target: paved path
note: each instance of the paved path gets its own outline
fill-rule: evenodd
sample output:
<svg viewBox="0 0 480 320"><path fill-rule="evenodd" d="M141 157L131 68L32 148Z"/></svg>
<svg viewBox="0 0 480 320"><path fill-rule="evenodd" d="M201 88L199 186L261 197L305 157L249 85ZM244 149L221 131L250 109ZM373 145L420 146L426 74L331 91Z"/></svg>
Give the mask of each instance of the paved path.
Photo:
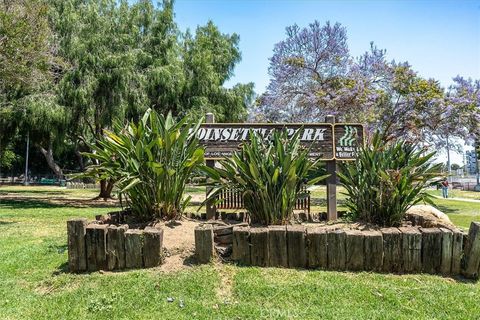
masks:
<svg viewBox="0 0 480 320"><path fill-rule="evenodd" d="M473 199L461 198L451 198L443 199L445 198L438 196L434 195L432 196L439 199L450 200L460 201L467 202L476 203L480 203L480 200Z"/></svg>

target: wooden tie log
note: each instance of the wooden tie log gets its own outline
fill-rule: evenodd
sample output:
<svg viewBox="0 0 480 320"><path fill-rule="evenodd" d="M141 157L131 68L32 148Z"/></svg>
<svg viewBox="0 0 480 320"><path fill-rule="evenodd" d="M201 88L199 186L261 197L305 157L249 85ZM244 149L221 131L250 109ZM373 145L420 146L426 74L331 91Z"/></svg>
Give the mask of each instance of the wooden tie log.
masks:
<svg viewBox="0 0 480 320"><path fill-rule="evenodd" d="M399 229L402 234L402 246L403 268L403 272L421 272L421 259L422 239L422 235L418 228L410 227L400 227Z"/></svg>
<svg viewBox="0 0 480 320"><path fill-rule="evenodd" d="M464 267L462 272L465 277L476 279L479 275L480 261L480 222L472 222L469 231L467 240L465 244L464 255Z"/></svg>
<svg viewBox="0 0 480 320"><path fill-rule="evenodd" d="M381 271L383 264L383 240L382 233L378 231L363 231L364 239L364 269L367 271Z"/></svg>
<svg viewBox="0 0 480 320"><path fill-rule="evenodd" d="M107 225L91 224L86 227L86 235L85 237L86 241L87 263L87 271L107 270L106 251Z"/></svg>
<svg viewBox="0 0 480 320"><path fill-rule="evenodd" d="M402 236L400 230L397 228L384 228L381 229L383 240L384 257L383 262L383 271L388 272L402 272Z"/></svg>
<svg viewBox="0 0 480 320"><path fill-rule="evenodd" d="M442 252L442 231L438 228L421 228L420 230L422 234L422 272L429 273L433 274L441 272L440 271Z"/></svg>
<svg viewBox="0 0 480 320"><path fill-rule="evenodd" d="M454 230L453 232L452 247L452 263L451 270L452 274L457 275L461 273L461 262L463 258L463 245L464 233L459 230Z"/></svg>
<svg viewBox="0 0 480 320"><path fill-rule="evenodd" d="M288 267L293 268L306 268L306 257L305 234L305 226L292 226L288 225L287 228L287 249L288 263Z"/></svg>
<svg viewBox="0 0 480 320"><path fill-rule="evenodd" d="M364 269L364 236L362 232L358 230L345 230L346 238L346 259L345 261L347 270L358 271Z"/></svg>
<svg viewBox="0 0 480 320"><path fill-rule="evenodd" d="M453 233L451 230L444 228L440 228L442 235L441 263L440 270L440 271L443 275L447 275L451 274L452 261L453 245Z"/></svg>
<svg viewBox="0 0 480 320"><path fill-rule="evenodd" d="M130 229L125 232L125 241L126 263L126 268L141 268L143 265L142 251L143 245L143 231L136 229Z"/></svg>
<svg viewBox="0 0 480 320"><path fill-rule="evenodd" d="M226 234L217 236L214 236L214 242L218 244L225 245L229 245L233 243L233 235L231 232L230 234Z"/></svg>
<svg viewBox="0 0 480 320"><path fill-rule="evenodd" d="M328 242L327 247L328 255L327 253L328 263L328 269L333 270L337 270L341 271L345 270L346 256L346 235L344 230L328 230L327 233L327 238Z"/></svg>
<svg viewBox="0 0 480 320"><path fill-rule="evenodd" d="M87 219L73 219L67 221L68 248L68 260L69 270L72 272L81 272L87 270L87 262L86 257L87 257L85 241L85 235L86 231Z"/></svg>
<svg viewBox="0 0 480 320"><path fill-rule="evenodd" d="M163 250L163 236L164 232L163 229L159 229L151 227L147 227L144 231L144 235L143 256L144 266L147 268L159 266L162 262L163 256L162 248Z"/></svg>
<svg viewBox="0 0 480 320"><path fill-rule="evenodd" d="M114 225L109 225L107 228L107 270L114 270L125 269L126 264L125 259L125 233L128 229L128 225L123 225L118 227Z"/></svg>
<svg viewBox="0 0 480 320"><path fill-rule="evenodd" d="M269 259L269 250L268 252L269 244L268 237L269 233L268 232L268 228L262 228L250 228L250 257L252 266L257 266L266 267L268 263Z"/></svg>
<svg viewBox="0 0 480 320"><path fill-rule="evenodd" d="M226 226L215 226L214 229L214 236L217 236L228 235L232 234L234 225L228 225Z"/></svg>
<svg viewBox="0 0 480 320"><path fill-rule="evenodd" d="M233 230L232 258L232 259L242 265L251 265L250 252L249 232L250 228L246 227L234 227Z"/></svg>
<svg viewBox="0 0 480 320"><path fill-rule="evenodd" d="M207 263L211 261L214 255L214 239L213 228L211 224L203 224L195 227L195 252L198 263Z"/></svg>
<svg viewBox="0 0 480 320"><path fill-rule="evenodd" d="M307 266L310 268L317 268L326 269L328 265L327 254L327 232L325 228L317 228L307 229L306 241L307 245Z"/></svg>
<svg viewBox="0 0 480 320"><path fill-rule="evenodd" d="M273 267L288 267L287 250L287 243L286 226L269 226L268 231L269 232L268 239L268 247L269 257L268 266Z"/></svg>

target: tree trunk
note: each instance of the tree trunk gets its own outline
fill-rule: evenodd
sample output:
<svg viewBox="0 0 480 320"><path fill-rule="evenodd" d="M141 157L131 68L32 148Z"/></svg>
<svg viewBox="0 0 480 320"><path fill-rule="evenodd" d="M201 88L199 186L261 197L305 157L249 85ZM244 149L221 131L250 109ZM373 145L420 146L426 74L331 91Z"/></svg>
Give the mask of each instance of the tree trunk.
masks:
<svg viewBox="0 0 480 320"><path fill-rule="evenodd" d="M42 153L46 160L48 165L59 179L63 178L63 171L60 166L56 163L53 154L52 143L50 142L47 150L40 145L38 145L40 152Z"/></svg>
<svg viewBox="0 0 480 320"><path fill-rule="evenodd" d="M111 180L107 180L103 179L105 180L100 180L100 191L99 195L93 200L99 199L103 199L105 200L110 199L112 198L111 193L113 189L114 185L113 181Z"/></svg>
<svg viewBox="0 0 480 320"><path fill-rule="evenodd" d="M81 171L84 171L85 168L84 163L83 157L79 149L78 148L78 144L75 148L75 152L74 150L76 157L77 155L77 158L80 168Z"/></svg>

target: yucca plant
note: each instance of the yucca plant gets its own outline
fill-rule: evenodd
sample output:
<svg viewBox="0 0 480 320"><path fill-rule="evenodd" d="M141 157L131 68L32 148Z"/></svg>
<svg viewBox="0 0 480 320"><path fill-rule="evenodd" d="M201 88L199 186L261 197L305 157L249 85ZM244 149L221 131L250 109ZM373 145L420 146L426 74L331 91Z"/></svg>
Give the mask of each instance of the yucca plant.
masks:
<svg viewBox="0 0 480 320"><path fill-rule="evenodd" d="M89 166L85 175L94 176L100 179L109 178L114 180L133 215L140 220L150 220L155 218L172 219L179 217L191 198L184 198L185 184L194 170L204 163L204 149L200 147L196 135L202 119L194 124L189 124L187 118L175 121L171 114L166 117L149 109L138 123L129 122L123 128L118 126L116 132L104 130L104 138L92 146L93 152L86 155L97 160L98 164Z"/></svg>
<svg viewBox="0 0 480 320"><path fill-rule="evenodd" d="M387 143L380 133L375 133L370 145L362 148L359 152L358 157L354 162L344 163L340 165L339 177L348 197L346 204L353 219L385 226L396 226L400 225L408 209L412 206L420 202L432 204L431 196L426 192L426 188L433 183L435 179L439 177L440 164L433 164L432 159L435 152L424 155L424 152L418 145L399 140Z"/></svg>
<svg viewBox="0 0 480 320"><path fill-rule="evenodd" d="M271 141L264 142L250 131L250 141L244 144L241 150L237 152L230 158L220 161L220 168L204 168L212 182L213 189L208 196L209 201L214 201L219 193L223 190L233 189L239 191L243 196L244 206L249 213L252 221L265 224L284 224L290 220L296 200L308 196L301 188L314 184L327 176L321 176L308 180L306 176L319 166L319 160L312 161L308 157L308 151L300 146L299 131L290 139L284 130L283 132L274 132Z"/></svg>

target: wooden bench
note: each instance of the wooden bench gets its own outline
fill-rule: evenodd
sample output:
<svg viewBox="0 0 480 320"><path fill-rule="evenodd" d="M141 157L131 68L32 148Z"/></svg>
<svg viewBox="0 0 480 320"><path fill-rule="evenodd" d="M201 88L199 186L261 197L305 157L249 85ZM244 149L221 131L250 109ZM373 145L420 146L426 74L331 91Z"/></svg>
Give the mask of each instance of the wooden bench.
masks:
<svg viewBox="0 0 480 320"><path fill-rule="evenodd" d="M242 193L239 191L229 189L231 190L224 190L219 194L217 196L217 200L216 209L245 209L243 201ZM296 199L294 210L302 210L307 213L310 213L310 203L311 201L310 196L310 192L303 187L302 192L307 192L307 196L301 199Z"/></svg>
<svg viewBox="0 0 480 320"><path fill-rule="evenodd" d="M459 182L452 182L452 189L458 189L463 190L464 188L463 184Z"/></svg>
<svg viewBox="0 0 480 320"><path fill-rule="evenodd" d="M42 179L39 182L40 185L53 185L57 184L57 180L55 179L40 178Z"/></svg>

